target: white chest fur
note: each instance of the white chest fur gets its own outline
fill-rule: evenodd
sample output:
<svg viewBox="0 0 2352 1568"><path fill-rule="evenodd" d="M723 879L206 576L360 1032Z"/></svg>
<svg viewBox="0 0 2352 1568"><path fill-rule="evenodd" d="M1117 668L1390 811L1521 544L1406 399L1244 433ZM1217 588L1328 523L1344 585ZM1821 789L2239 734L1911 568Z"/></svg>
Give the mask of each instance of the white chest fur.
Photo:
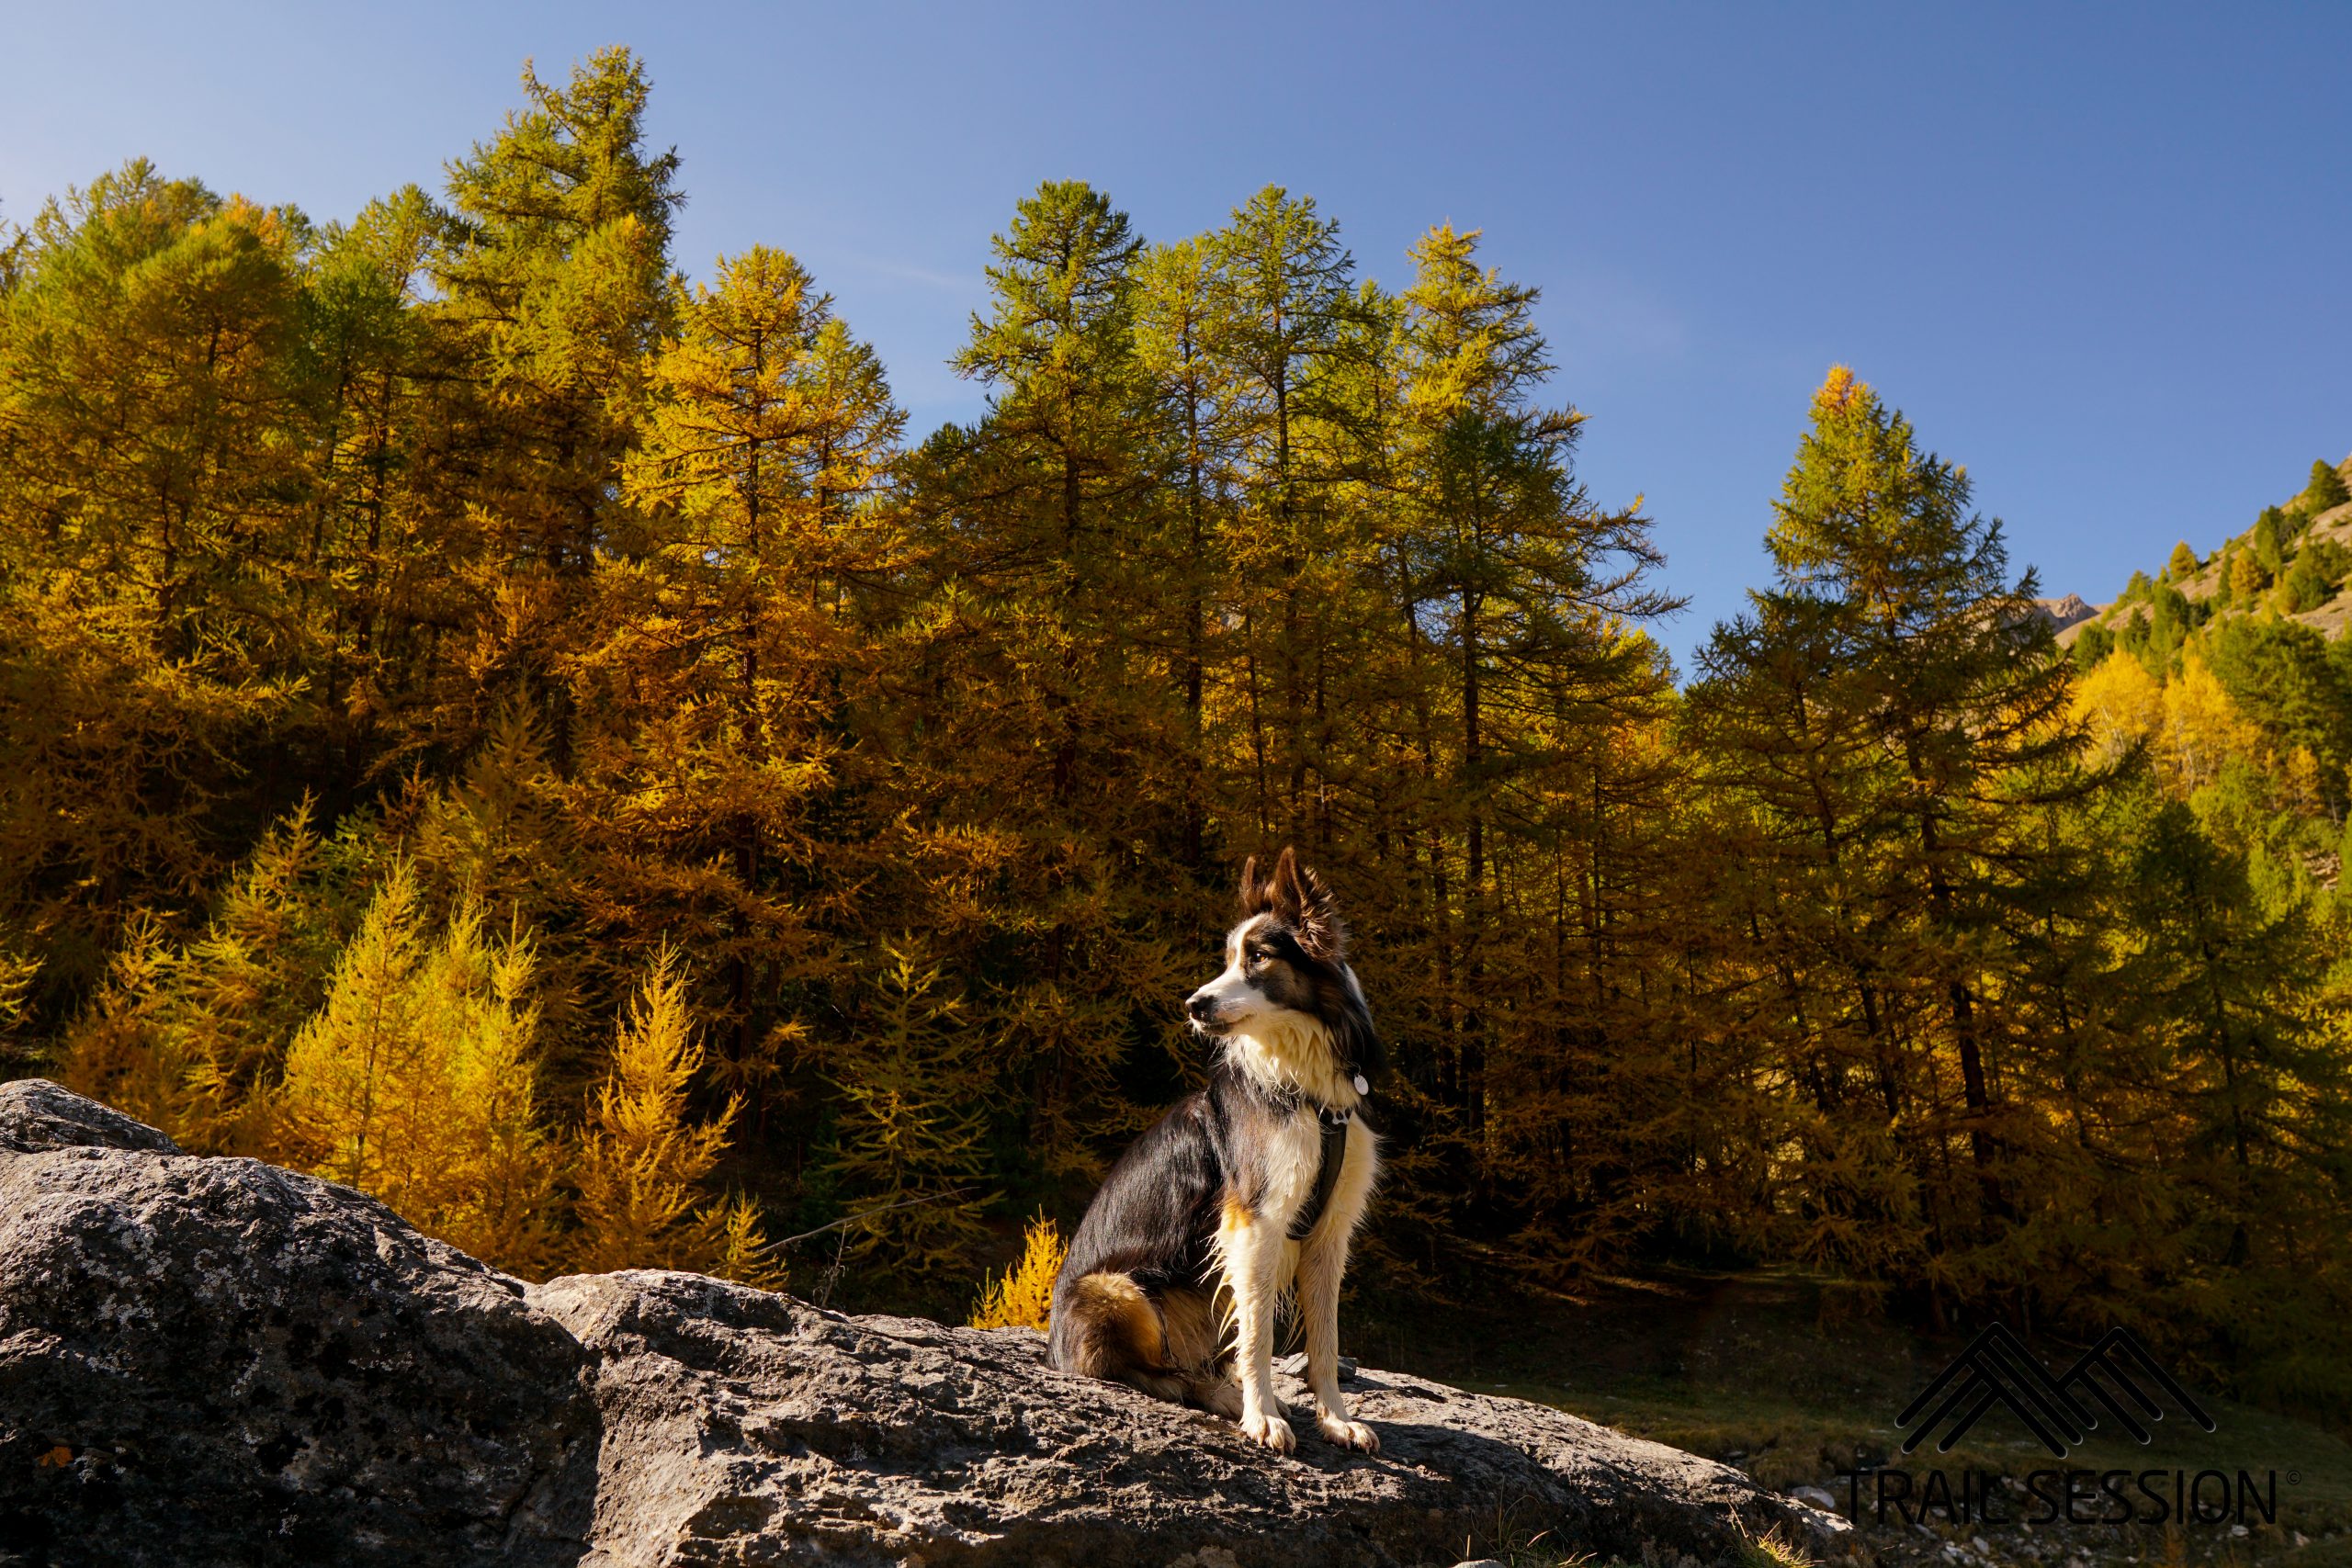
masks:
<svg viewBox="0 0 2352 1568"><path fill-rule="evenodd" d="M1270 1143L1267 1152L1267 1189L1262 1207L1266 1220L1287 1230L1313 1194L1321 1170L1322 1141L1318 1118L1304 1109L1289 1117Z"/></svg>
<svg viewBox="0 0 2352 1568"><path fill-rule="evenodd" d="M1353 1084L1341 1074L1333 1051L1329 1029L1318 1021L1297 1013L1284 1013L1244 1026L1227 1037L1227 1059L1271 1096L1282 1097L1304 1092L1309 1099L1340 1111L1352 1111L1362 1100ZM1304 1113L1311 1131L1315 1117Z"/></svg>

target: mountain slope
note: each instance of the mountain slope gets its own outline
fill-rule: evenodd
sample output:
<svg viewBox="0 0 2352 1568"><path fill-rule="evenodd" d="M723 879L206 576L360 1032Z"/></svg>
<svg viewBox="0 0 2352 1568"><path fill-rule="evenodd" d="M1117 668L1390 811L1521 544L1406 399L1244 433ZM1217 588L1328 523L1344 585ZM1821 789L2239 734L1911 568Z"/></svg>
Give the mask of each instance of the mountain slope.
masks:
<svg viewBox="0 0 2352 1568"><path fill-rule="evenodd" d="M2090 615L2074 619L2063 611L2068 601L2044 601L2044 607L2060 625L2058 642L2070 648L2087 636L2104 655L2103 631L2109 640L2124 632L2135 609L2154 615L2163 590L2175 590L2192 608L2195 625L2214 617L2275 611L2333 639L2352 625L2352 499L2320 504L2320 464L2302 492L2261 513L2253 525L2208 556L2194 558L2193 570L2178 570L2186 546L2176 549L2175 563L2154 580L2137 571L2122 593ZM2333 466L2339 486L2352 491L2352 456Z"/></svg>

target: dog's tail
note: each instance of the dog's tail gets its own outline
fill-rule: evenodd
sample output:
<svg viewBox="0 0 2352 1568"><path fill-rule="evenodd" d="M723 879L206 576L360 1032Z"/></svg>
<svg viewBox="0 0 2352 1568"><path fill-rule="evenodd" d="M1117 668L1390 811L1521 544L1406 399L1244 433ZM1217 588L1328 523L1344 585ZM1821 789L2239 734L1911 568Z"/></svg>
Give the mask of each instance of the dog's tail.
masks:
<svg viewBox="0 0 2352 1568"><path fill-rule="evenodd" d="M1069 1282L1052 1315L1051 1348L1053 1362L1059 1370L1128 1384L1159 1398L1182 1404L1191 1395L1193 1380L1169 1362L1165 1325L1159 1307L1132 1276L1123 1272L1102 1271L1086 1274Z"/></svg>

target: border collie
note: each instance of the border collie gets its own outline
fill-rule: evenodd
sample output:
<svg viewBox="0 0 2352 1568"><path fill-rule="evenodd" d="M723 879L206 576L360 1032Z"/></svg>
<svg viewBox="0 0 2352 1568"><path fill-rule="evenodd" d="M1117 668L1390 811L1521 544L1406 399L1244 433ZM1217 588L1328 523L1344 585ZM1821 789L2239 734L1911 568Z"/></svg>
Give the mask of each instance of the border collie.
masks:
<svg viewBox="0 0 2352 1568"><path fill-rule="evenodd" d="M1378 1169L1377 1137L1358 1112L1384 1054L1359 983L1345 960L1345 933L1329 891L1285 848L1269 875L1251 859L1241 873L1241 920L1226 937L1226 970L1187 1000L1193 1028L1222 1043L1206 1088L1185 1098L1135 1143L1114 1167L1075 1234L1051 1303L1050 1356L1057 1369L1126 1383L1162 1399L1191 1403L1237 1419L1251 1438L1287 1453L1295 1438L1272 1390L1271 1363L1276 1314L1288 1297L1303 1321L1317 1427L1329 1441L1370 1452L1379 1446L1370 1427L1352 1419L1338 1385L1337 1304L1352 1235L1364 1213Z"/></svg>

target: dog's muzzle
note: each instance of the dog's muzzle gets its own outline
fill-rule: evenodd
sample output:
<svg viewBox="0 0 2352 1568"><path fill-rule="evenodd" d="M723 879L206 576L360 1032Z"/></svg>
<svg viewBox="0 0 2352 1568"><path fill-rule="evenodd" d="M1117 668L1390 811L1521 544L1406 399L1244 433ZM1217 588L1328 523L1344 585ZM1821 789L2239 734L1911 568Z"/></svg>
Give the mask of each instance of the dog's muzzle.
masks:
<svg viewBox="0 0 2352 1568"><path fill-rule="evenodd" d="M1216 999L1204 989L1189 998L1186 1006L1188 1017L1194 1025L1203 1029L1215 1029L1217 1025L1218 1005Z"/></svg>

